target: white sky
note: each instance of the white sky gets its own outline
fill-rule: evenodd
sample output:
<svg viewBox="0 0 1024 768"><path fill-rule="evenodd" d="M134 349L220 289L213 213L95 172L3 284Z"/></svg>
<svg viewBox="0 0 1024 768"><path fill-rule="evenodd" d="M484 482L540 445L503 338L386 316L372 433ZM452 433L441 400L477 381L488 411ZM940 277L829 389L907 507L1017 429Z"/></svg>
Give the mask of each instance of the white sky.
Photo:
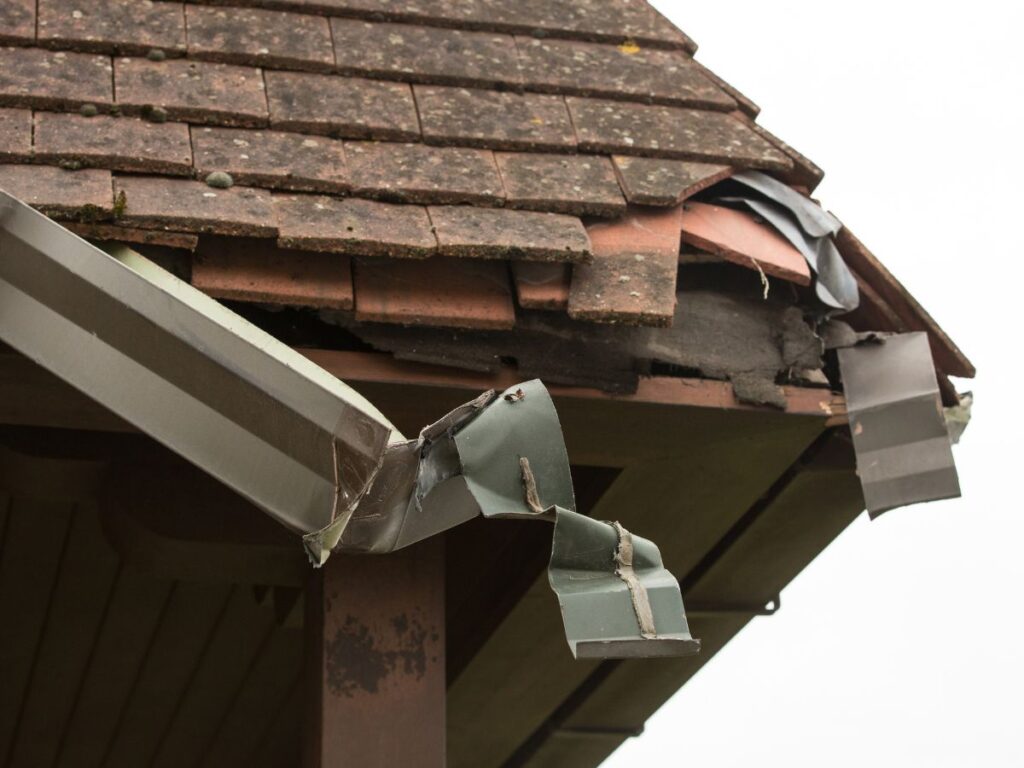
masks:
<svg viewBox="0 0 1024 768"><path fill-rule="evenodd" d="M911 766L1024 766L1024 525L1019 490L1024 475L1017 310L1024 310L1021 185L1024 5L1016 0L960 2L846 2L759 0L680 2L653 3L700 44L699 59L762 106L760 122L821 165L828 175L816 193L894 272L963 348L981 372L975 381L958 383L976 393L974 420L956 451L964 499L893 511L870 524L864 514L783 592L781 612L750 625L648 722L645 735L629 741L604 764L606 768L688 765L710 768L758 765L819 768Z"/></svg>

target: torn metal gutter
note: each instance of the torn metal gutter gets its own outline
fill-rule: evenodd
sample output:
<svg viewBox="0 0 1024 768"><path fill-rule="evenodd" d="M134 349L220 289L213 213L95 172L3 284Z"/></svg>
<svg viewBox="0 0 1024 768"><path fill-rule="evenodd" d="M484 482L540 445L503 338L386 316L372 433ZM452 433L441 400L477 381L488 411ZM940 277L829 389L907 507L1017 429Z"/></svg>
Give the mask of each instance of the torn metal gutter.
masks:
<svg viewBox="0 0 1024 768"><path fill-rule="evenodd" d="M0 190L0 338L235 491L301 536L314 564L322 564L333 549L385 553L419 541L476 516L536 519L555 523L550 582L562 605L567 637L574 655L601 658L690 654L700 646L689 635L677 582L663 567L657 548L614 524L576 514L567 453L553 402L540 381L525 382L498 394L487 392L424 429L415 440L407 440L364 398L296 352L127 248L105 253Z"/></svg>

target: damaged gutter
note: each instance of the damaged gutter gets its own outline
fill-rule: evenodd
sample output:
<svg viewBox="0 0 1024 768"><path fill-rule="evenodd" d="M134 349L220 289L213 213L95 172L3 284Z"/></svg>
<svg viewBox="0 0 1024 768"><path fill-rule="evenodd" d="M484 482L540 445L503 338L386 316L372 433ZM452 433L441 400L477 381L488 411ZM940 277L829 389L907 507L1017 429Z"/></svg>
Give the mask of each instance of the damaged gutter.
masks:
<svg viewBox="0 0 1024 768"><path fill-rule="evenodd" d="M540 381L525 382L501 393L487 392L424 429L416 439L407 441L369 401L313 363L195 289L126 248L105 253L0 190L0 339L217 479L300 536L314 565L322 565L333 549L383 554L432 536L476 516L535 519L555 526L548 577L561 605L567 639L575 657L606 658L688 655L700 648L688 630L678 583L663 566L658 548L614 523L596 521L576 513L567 453L554 405Z"/></svg>

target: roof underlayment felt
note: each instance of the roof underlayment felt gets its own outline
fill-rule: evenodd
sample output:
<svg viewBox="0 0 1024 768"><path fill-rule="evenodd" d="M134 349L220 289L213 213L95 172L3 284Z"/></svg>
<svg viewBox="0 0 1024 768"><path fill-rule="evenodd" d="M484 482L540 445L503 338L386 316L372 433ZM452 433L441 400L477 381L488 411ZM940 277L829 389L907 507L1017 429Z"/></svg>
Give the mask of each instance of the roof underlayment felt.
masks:
<svg viewBox="0 0 1024 768"><path fill-rule="evenodd" d="M482 371L514 363L524 375L619 392L633 391L640 376L654 371L732 380L741 398L781 405L780 382L827 384L815 332L825 316L843 312L857 331L927 332L946 405L957 401L947 376L973 376L973 365L856 237L809 198L824 172L756 122L758 106L694 59L695 44L646 3L635 0L544 1L235 0L222 2L5 0L0 5L0 187L92 240L125 242L161 258L201 291L260 314L264 325L316 324L315 346L367 345L402 358ZM725 364L720 349L727 339L745 353ZM729 294L729 308L711 308L708 291ZM300 321L264 313L268 309L303 313Z"/></svg>

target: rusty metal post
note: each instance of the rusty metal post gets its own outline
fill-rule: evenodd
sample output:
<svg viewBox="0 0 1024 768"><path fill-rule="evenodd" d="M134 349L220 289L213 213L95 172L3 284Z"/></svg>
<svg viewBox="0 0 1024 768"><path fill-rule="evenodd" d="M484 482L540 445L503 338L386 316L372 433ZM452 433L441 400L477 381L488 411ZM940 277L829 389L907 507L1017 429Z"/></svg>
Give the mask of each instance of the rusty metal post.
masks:
<svg viewBox="0 0 1024 768"><path fill-rule="evenodd" d="M444 569L442 537L435 537L385 556L334 555L317 574L307 591L306 652L307 703L304 765L308 768L375 767L406 765L442 768L445 764L445 704Z"/></svg>

